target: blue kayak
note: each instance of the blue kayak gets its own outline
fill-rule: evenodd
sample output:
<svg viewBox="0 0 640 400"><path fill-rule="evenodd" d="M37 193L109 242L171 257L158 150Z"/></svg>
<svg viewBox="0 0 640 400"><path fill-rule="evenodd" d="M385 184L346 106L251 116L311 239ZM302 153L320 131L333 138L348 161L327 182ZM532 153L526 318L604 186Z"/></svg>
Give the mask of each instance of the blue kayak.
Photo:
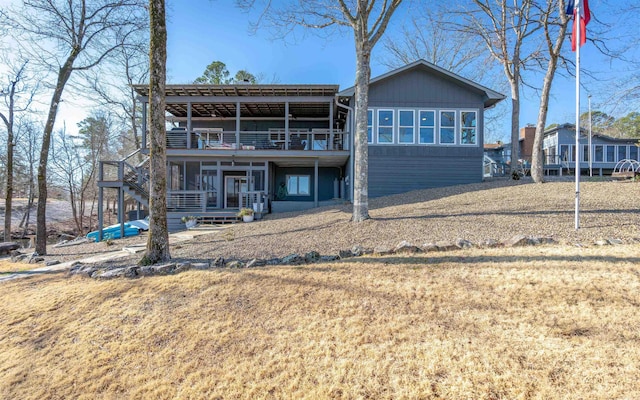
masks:
<svg viewBox="0 0 640 400"><path fill-rule="evenodd" d="M116 224L103 228L102 233L102 239L120 239L120 224ZM124 236L126 237L139 235L141 229L128 223L124 223ZM99 231L96 230L87 234L87 238L92 240L98 243L98 235Z"/></svg>

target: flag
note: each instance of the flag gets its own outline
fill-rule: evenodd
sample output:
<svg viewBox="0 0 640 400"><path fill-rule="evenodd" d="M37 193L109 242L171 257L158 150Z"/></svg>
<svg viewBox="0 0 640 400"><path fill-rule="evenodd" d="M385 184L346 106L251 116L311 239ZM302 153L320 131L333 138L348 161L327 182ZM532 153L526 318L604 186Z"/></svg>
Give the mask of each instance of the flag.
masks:
<svg viewBox="0 0 640 400"><path fill-rule="evenodd" d="M586 26L590 20L590 12L588 4L588 0L568 0L567 4L566 15L574 15L574 20L571 38L572 46L572 51L576 51L576 43L577 29L580 29L580 47L586 43ZM576 8L579 9L579 17L576 13Z"/></svg>

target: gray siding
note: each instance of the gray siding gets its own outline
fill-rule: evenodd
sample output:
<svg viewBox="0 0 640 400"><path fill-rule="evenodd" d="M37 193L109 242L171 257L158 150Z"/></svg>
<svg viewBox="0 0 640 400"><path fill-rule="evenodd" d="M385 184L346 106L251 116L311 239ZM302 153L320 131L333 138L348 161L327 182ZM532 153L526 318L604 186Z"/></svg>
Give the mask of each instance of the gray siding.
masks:
<svg viewBox="0 0 640 400"><path fill-rule="evenodd" d="M456 146L446 147L394 146L369 146L369 197L377 197L406 192L413 190L447 186L469 183L474 183L482 181L482 170L483 150L478 147L460 147Z"/></svg>
<svg viewBox="0 0 640 400"><path fill-rule="evenodd" d="M425 107L448 108L476 108L480 110L484 109L483 94L468 87L463 86L450 80L450 78L429 72L422 68L416 68L398 74L389 79L385 79L371 85L369 93L369 107Z"/></svg>

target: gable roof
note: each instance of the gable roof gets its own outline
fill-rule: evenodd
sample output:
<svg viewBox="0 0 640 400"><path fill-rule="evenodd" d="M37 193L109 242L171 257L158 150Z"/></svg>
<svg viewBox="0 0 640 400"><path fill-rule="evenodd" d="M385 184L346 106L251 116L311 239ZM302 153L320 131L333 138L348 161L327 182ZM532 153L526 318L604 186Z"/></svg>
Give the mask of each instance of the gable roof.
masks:
<svg viewBox="0 0 640 400"><path fill-rule="evenodd" d="M370 85L386 80L406 71L414 69L423 69L430 73L451 81L472 90L482 92L484 96L484 104L485 108L489 108L493 106L497 103L506 98L506 96L456 74L424 60L421 59L371 79ZM344 97L352 97L355 93L355 85L339 92L338 95Z"/></svg>
<svg viewBox="0 0 640 400"><path fill-rule="evenodd" d="M592 133L592 138L598 138L615 143L631 144L635 144L639 142L639 138L625 137L614 137L603 134L597 133ZM563 123L565 124L558 125L544 131L544 136L550 135L557 132L561 130L567 130L575 132L575 124L569 123ZM589 133L588 129L581 126L580 129L580 137L588 137ZM575 133L572 134L575 136Z"/></svg>

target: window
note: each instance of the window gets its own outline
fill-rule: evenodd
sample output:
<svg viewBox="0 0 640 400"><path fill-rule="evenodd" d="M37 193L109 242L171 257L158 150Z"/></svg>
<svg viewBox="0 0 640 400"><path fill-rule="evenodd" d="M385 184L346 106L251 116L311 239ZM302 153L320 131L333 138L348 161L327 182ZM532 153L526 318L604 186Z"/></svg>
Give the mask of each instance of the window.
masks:
<svg viewBox="0 0 640 400"><path fill-rule="evenodd" d="M627 147L625 146L618 146L618 157L617 161L619 161L623 160L627 158Z"/></svg>
<svg viewBox="0 0 640 400"><path fill-rule="evenodd" d="M587 145L583 145L583 148L581 160L584 162L588 162L590 154L589 153L589 146Z"/></svg>
<svg viewBox="0 0 640 400"><path fill-rule="evenodd" d="M576 160L576 149L575 145L560 145L560 161L568 162L572 162Z"/></svg>
<svg viewBox="0 0 640 400"><path fill-rule="evenodd" d="M639 161L638 158L638 147L635 145L631 145L629 150L629 158L633 160Z"/></svg>
<svg viewBox="0 0 640 400"><path fill-rule="evenodd" d="M367 111L367 138L368 143L372 143L373 141L373 136L372 138L373 130L373 110L369 109Z"/></svg>
<svg viewBox="0 0 640 400"><path fill-rule="evenodd" d="M476 115L476 111L461 111L461 144L476 144L477 136Z"/></svg>
<svg viewBox="0 0 640 400"><path fill-rule="evenodd" d="M440 111L440 144L455 144L455 132L456 128L455 123L455 111Z"/></svg>
<svg viewBox="0 0 640 400"><path fill-rule="evenodd" d="M604 160L604 150L602 145L597 145L593 148L595 149L594 154L594 161L597 162L603 162Z"/></svg>
<svg viewBox="0 0 640 400"><path fill-rule="evenodd" d="M606 161L609 162L615 162L615 146L611 145L610 146L606 146Z"/></svg>
<svg viewBox="0 0 640 400"><path fill-rule="evenodd" d="M398 143L404 143L411 144L415 142L414 135L414 127L415 123L414 118L414 110L399 110L399 130Z"/></svg>
<svg viewBox="0 0 640 400"><path fill-rule="evenodd" d="M288 195L293 196L305 196L310 195L310 175L286 175L287 183L287 187Z"/></svg>
<svg viewBox="0 0 640 400"><path fill-rule="evenodd" d="M393 115L394 114L392 110L378 110L378 128L377 143L393 143L393 128L394 124Z"/></svg>
<svg viewBox="0 0 640 400"><path fill-rule="evenodd" d="M421 110L419 113L419 143L424 144L430 144L435 143L435 138L434 134L435 130L435 111Z"/></svg>

